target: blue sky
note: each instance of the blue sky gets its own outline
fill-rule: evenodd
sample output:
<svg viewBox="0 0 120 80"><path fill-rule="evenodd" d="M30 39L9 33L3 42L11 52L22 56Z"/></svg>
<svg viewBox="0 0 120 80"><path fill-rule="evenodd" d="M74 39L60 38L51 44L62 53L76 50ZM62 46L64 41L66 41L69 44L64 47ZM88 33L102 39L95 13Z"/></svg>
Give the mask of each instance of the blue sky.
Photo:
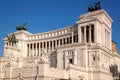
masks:
<svg viewBox="0 0 120 80"><path fill-rule="evenodd" d="M8 33L15 32L16 30L16 26L26 22L28 23L27 26L28 31L32 33L38 33L58 29L72 25L78 20L78 16L82 14L87 13L87 7L91 4L99 0L0 0L0 56L2 56L3 52L3 48L4 42L3 44L3 39ZM113 20L112 28L113 30L112 38L116 43L117 41L117 46L120 52L120 36L119 38L120 32L120 0L101 0L101 7L105 10L106 10Z"/></svg>

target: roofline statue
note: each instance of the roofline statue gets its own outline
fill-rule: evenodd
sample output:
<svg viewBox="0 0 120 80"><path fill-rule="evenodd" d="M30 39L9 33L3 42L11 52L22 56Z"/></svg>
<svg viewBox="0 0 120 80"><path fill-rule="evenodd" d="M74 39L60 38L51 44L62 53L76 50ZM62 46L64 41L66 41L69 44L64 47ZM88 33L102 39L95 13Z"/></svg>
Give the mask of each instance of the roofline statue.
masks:
<svg viewBox="0 0 120 80"><path fill-rule="evenodd" d="M16 30L18 31L23 30L27 31L26 25L28 24L26 23L21 24L23 25L16 26Z"/></svg>
<svg viewBox="0 0 120 80"><path fill-rule="evenodd" d="M95 6L95 10L100 10L101 8L100 3L102 2L99 1L93 4L95 4L94 8Z"/></svg>
<svg viewBox="0 0 120 80"><path fill-rule="evenodd" d="M88 8L89 13L90 12L94 11L94 9L91 4Z"/></svg>
<svg viewBox="0 0 120 80"><path fill-rule="evenodd" d="M18 44L18 39L17 41L16 37L14 33L10 34L12 35L8 35L6 36L9 43L12 42L13 46L15 43L15 46L17 42Z"/></svg>
<svg viewBox="0 0 120 80"><path fill-rule="evenodd" d="M97 1L99 2L94 3L94 6L90 5L89 7L88 5L88 11L91 12L98 10L101 10L101 6L100 5L101 1Z"/></svg>

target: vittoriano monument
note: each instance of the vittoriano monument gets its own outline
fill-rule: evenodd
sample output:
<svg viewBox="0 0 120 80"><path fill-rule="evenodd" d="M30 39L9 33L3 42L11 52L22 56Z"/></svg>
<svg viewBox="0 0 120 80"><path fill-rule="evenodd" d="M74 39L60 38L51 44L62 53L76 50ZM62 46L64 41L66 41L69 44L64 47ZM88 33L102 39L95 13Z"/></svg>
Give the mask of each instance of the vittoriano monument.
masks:
<svg viewBox="0 0 120 80"><path fill-rule="evenodd" d="M101 9L100 2L96 2L93 6L89 6L88 9L89 12L80 15L78 20L74 25L60 29L41 33L38 33L34 34L29 32L26 28L26 23L23 24L16 27L17 31L9 33L4 39L4 53L3 57L0 58L0 80L118 80L120 76L119 74L120 72L120 56L116 47L116 42L112 41L112 28L112 24L113 20L105 10ZM43 27L45 26L40 26Z"/></svg>

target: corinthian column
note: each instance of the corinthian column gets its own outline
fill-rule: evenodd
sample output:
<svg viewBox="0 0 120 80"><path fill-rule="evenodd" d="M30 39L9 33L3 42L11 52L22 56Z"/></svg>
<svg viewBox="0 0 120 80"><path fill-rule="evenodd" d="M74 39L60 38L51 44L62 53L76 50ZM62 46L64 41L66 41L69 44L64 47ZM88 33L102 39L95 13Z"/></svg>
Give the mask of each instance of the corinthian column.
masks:
<svg viewBox="0 0 120 80"><path fill-rule="evenodd" d="M73 43L74 39L73 35L74 37L73 31L72 34L72 45Z"/></svg>
<svg viewBox="0 0 120 80"><path fill-rule="evenodd" d="M51 41L49 41L49 53L51 50Z"/></svg>
<svg viewBox="0 0 120 80"><path fill-rule="evenodd" d="M32 45L33 54L32 52L33 57L35 53L34 46L34 42Z"/></svg>
<svg viewBox="0 0 120 80"><path fill-rule="evenodd" d="M40 50L41 52L40 45L40 41L39 43L39 48L38 57L40 54Z"/></svg>
<svg viewBox="0 0 120 80"><path fill-rule="evenodd" d="M84 28L84 43L86 43L86 25Z"/></svg>
<svg viewBox="0 0 120 80"><path fill-rule="evenodd" d="M35 56L37 56L37 51L38 47L37 49L37 43L35 43Z"/></svg>
<svg viewBox="0 0 120 80"><path fill-rule="evenodd" d="M89 25L89 42L91 45L91 25Z"/></svg>
<svg viewBox="0 0 120 80"><path fill-rule="evenodd" d="M78 34L78 42L81 43L82 41L82 40L81 37L82 39L81 35L82 37L81 32L81 27L79 27Z"/></svg>
<svg viewBox="0 0 120 80"><path fill-rule="evenodd" d="M28 56L30 56L30 44L28 44Z"/></svg>

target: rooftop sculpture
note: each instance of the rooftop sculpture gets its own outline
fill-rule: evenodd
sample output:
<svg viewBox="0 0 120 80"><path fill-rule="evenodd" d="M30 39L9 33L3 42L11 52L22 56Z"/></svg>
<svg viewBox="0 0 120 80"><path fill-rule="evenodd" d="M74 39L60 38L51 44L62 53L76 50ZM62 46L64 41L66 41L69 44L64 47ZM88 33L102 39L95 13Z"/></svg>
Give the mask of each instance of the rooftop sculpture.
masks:
<svg viewBox="0 0 120 80"><path fill-rule="evenodd" d="M88 11L91 12L98 10L102 9L101 8L100 3L102 2L99 1L95 3L94 2L94 6L90 5L88 8Z"/></svg>
<svg viewBox="0 0 120 80"><path fill-rule="evenodd" d="M13 35L7 35L7 39L10 44L11 41L13 46L15 43L15 46L18 41L16 38L14 33L11 34Z"/></svg>
<svg viewBox="0 0 120 80"><path fill-rule="evenodd" d="M16 26L16 30L18 31L23 30L27 31L26 25L28 24L26 23L21 24L23 25Z"/></svg>

